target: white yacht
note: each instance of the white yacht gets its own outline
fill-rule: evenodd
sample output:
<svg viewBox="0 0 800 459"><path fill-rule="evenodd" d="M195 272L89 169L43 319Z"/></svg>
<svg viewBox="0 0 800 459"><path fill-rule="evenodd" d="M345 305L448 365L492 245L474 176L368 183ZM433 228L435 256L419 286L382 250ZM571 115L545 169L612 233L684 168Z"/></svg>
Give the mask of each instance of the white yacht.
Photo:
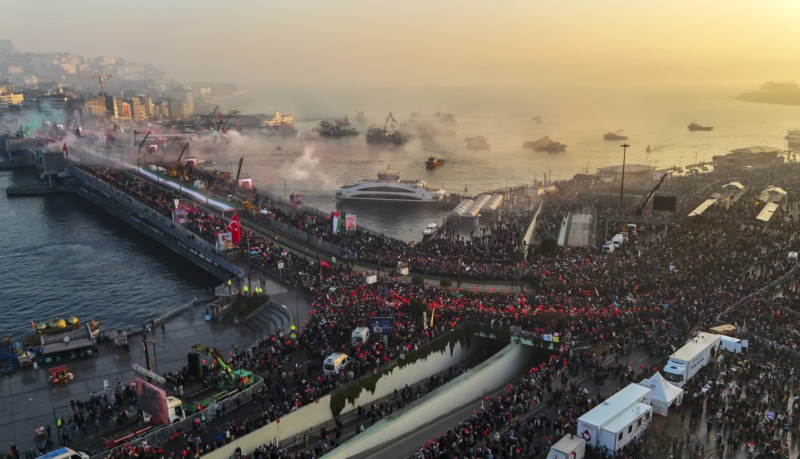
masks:
<svg viewBox="0 0 800 459"><path fill-rule="evenodd" d="M791 129L785 137L785 141L786 139L790 145L794 147L799 146L800 146L800 129Z"/></svg>
<svg viewBox="0 0 800 459"><path fill-rule="evenodd" d="M422 233L424 237L425 236L430 236L436 234L436 233L438 229L438 224L434 223L431 223L426 226Z"/></svg>
<svg viewBox="0 0 800 459"><path fill-rule="evenodd" d="M392 173L389 165L386 171L378 173L378 180L359 180L352 184L338 187L335 191L335 199L349 200L390 201L419 202L440 202L447 193L444 189L434 189L427 186L426 182L419 180L414 181L406 180L401 180L401 173Z"/></svg>

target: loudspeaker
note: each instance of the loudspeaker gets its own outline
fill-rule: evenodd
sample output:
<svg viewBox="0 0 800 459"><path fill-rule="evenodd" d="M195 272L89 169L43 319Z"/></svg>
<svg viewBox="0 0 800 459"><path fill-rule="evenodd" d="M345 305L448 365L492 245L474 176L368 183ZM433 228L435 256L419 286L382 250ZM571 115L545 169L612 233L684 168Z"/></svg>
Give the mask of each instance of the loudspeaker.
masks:
<svg viewBox="0 0 800 459"><path fill-rule="evenodd" d="M189 374L195 377L202 377L202 372L200 354L192 352L188 354Z"/></svg>
<svg viewBox="0 0 800 459"><path fill-rule="evenodd" d="M653 196L653 210L673 212L676 211L677 198L674 196Z"/></svg>

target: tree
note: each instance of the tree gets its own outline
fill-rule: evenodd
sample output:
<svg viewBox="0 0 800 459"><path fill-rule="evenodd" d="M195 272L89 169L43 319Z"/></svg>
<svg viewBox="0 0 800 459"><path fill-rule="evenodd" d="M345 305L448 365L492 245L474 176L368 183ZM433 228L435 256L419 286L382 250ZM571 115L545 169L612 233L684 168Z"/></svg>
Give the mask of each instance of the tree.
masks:
<svg viewBox="0 0 800 459"><path fill-rule="evenodd" d="M452 283L452 281L446 278L444 278L440 280L440 286L444 288L448 288L451 287Z"/></svg>
<svg viewBox="0 0 800 459"><path fill-rule="evenodd" d="M551 238L547 238L542 240L539 245L541 253L544 255L549 255L553 253L558 247L558 243L555 239Z"/></svg>
<svg viewBox="0 0 800 459"><path fill-rule="evenodd" d="M559 293L567 293L569 292L569 288L566 283L561 282L557 282L554 286L555 291Z"/></svg>
<svg viewBox="0 0 800 459"><path fill-rule="evenodd" d="M411 283L416 286L419 286L424 284L424 280L423 278L418 276L415 276L411 278Z"/></svg>
<svg viewBox="0 0 800 459"><path fill-rule="evenodd" d="M428 312L430 308L428 304L423 300L419 297L414 297L409 304L409 308L411 316L418 319L423 317L423 313Z"/></svg>

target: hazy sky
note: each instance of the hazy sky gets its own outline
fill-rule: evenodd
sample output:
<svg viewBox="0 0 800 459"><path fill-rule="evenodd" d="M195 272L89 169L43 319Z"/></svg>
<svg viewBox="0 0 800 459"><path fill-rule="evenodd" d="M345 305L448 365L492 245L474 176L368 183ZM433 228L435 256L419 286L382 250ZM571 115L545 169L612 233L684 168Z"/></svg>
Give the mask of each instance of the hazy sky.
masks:
<svg viewBox="0 0 800 459"><path fill-rule="evenodd" d="M269 85L492 85L672 83L727 81L800 80L800 0L673 0L660 2L644 0L283 0L138 0L134 1L76 0L65 2L57 0L16 1L0 0L3 22L0 38L12 39L18 50L38 52L70 51L78 54L113 56L153 64L182 80L232 81L246 86Z"/></svg>

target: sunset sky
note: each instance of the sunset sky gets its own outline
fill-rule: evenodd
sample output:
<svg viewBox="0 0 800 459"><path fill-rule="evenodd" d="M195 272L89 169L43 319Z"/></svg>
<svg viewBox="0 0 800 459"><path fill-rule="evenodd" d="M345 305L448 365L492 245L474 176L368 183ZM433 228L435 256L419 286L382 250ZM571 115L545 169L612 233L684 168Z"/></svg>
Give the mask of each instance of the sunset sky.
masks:
<svg viewBox="0 0 800 459"><path fill-rule="evenodd" d="M231 81L244 85L434 85L645 84L736 82L800 79L800 2L794 0L747 1L743 0L674 0L667 2L632 0L434 0L377 1L373 0L230 0L225 2L204 0L138 0L134 2L110 2L106 0L77 0L68 3L52 0L17 2L2 0L4 23L0 38L13 40L17 50L37 52L71 51L78 54L112 56L153 64L183 80Z"/></svg>

